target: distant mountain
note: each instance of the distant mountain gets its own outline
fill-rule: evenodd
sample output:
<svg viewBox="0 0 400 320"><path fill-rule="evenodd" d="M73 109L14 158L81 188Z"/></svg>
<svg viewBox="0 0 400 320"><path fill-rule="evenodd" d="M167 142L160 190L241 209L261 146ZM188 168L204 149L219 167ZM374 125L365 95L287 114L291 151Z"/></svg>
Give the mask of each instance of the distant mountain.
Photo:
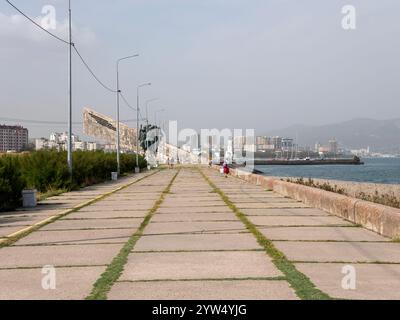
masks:
<svg viewBox="0 0 400 320"><path fill-rule="evenodd" d="M372 151L379 152L396 152L400 153L400 119L384 120L362 119L355 119L345 122L320 126L315 126L295 125L284 129L271 131L266 134L269 136L280 136L294 138L298 137L299 144L302 145L314 146L317 141L323 145L327 145L329 140L336 138L340 145L347 148L356 149L370 147Z"/></svg>

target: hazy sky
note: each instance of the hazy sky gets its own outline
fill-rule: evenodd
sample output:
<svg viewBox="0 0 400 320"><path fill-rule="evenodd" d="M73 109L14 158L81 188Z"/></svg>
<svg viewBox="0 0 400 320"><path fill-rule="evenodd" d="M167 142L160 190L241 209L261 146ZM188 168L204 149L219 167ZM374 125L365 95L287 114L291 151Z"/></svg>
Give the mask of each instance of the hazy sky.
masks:
<svg viewBox="0 0 400 320"><path fill-rule="evenodd" d="M152 105L152 110L164 108L168 110L160 118L178 120L181 127L206 128L254 128L260 133L294 124L322 124L362 117L381 119L400 117L400 1L396 0L204 0L73 0L74 42L101 79L110 86L115 86L115 59L134 53L140 53L141 57L121 64L121 87L132 104L136 105L136 85L150 80L154 86L143 89L143 100L158 97L160 101ZM67 113L67 46L56 41L25 20L2 0L0 4L0 117L40 120L65 121ZM88 106L111 116L115 117L115 96L98 86L75 56L74 61L74 121L82 121L82 108ZM54 5L57 11L57 35L66 39L66 0L12 0L31 17L40 18L43 5ZM353 4L357 10L357 30L346 31L341 28L342 6ZM52 131L63 131L65 126L27 125L33 137L46 136ZM135 112L121 105L121 119L135 119Z"/></svg>

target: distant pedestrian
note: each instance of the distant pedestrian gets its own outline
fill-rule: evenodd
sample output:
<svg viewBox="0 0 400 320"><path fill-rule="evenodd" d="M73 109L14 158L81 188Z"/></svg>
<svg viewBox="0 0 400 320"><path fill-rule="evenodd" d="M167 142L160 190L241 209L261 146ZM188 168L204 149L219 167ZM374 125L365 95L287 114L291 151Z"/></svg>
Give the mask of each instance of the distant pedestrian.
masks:
<svg viewBox="0 0 400 320"><path fill-rule="evenodd" d="M168 156L167 161L167 165L170 170L170 159Z"/></svg>
<svg viewBox="0 0 400 320"><path fill-rule="evenodd" d="M174 168L175 160L173 156L170 161L170 169L173 169Z"/></svg>
<svg viewBox="0 0 400 320"><path fill-rule="evenodd" d="M228 176L230 172L229 166L227 162L228 161L224 161L223 166L223 172L225 176L225 178L228 178Z"/></svg>

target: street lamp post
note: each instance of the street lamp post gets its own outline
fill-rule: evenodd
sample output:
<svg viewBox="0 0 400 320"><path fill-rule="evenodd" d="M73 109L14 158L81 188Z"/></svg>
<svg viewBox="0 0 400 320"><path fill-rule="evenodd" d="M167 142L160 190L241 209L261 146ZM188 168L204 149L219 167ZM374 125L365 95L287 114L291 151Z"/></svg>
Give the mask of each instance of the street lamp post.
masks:
<svg viewBox="0 0 400 320"><path fill-rule="evenodd" d="M69 80L68 78L69 86L69 101L68 124L68 138L67 155L67 159L70 177L72 179L73 168L72 151L72 94L72 49L73 45L72 40L72 17L71 4L71 0L69 0L68 5L68 12L69 28L68 26L69 34L69 52L68 57L69 61Z"/></svg>
<svg viewBox="0 0 400 320"><path fill-rule="evenodd" d="M140 172L139 161L139 126L140 108L140 97L139 92L140 94L140 88L147 86L151 86L151 83L145 83L138 86L137 87L137 109L136 107L137 115L137 123L136 142L137 146L136 161L136 173L138 173Z"/></svg>
<svg viewBox="0 0 400 320"><path fill-rule="evenodd" d="M116 63L117 87L117 93L116 91L117 97L117 111L116 109L117 117L117 126L116 130L117 148L117 171L119 176L120 174L120 95L121 91L119 87L119 64L121 61L137 57L140 56L137 54L129 56L118 59Z"/></svg>

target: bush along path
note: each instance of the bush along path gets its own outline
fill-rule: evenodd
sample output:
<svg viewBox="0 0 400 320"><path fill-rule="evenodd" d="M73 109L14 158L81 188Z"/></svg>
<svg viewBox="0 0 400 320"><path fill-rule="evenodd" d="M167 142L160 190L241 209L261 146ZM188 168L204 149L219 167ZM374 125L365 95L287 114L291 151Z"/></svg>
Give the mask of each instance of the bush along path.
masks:
<svg viewBox="0 0 400 320"><path fill-rule="evenodd" d="M0 211L11 210L21 205L21 193L24 188L29 188L36 189L42 194L57 194L59 190L68 191L110 180L111 176L111 172L116 171L117 166L116 159L116 155L113 153L77 151L73 153L73 176L70 180L65 152L49 151L37 151L29 154L17 155L9 155L0 157ZM136 162L136 155L121 154L121 175L133 173ZM144 169L147 165L143 157L139 156L139 166Z"/></svg>

